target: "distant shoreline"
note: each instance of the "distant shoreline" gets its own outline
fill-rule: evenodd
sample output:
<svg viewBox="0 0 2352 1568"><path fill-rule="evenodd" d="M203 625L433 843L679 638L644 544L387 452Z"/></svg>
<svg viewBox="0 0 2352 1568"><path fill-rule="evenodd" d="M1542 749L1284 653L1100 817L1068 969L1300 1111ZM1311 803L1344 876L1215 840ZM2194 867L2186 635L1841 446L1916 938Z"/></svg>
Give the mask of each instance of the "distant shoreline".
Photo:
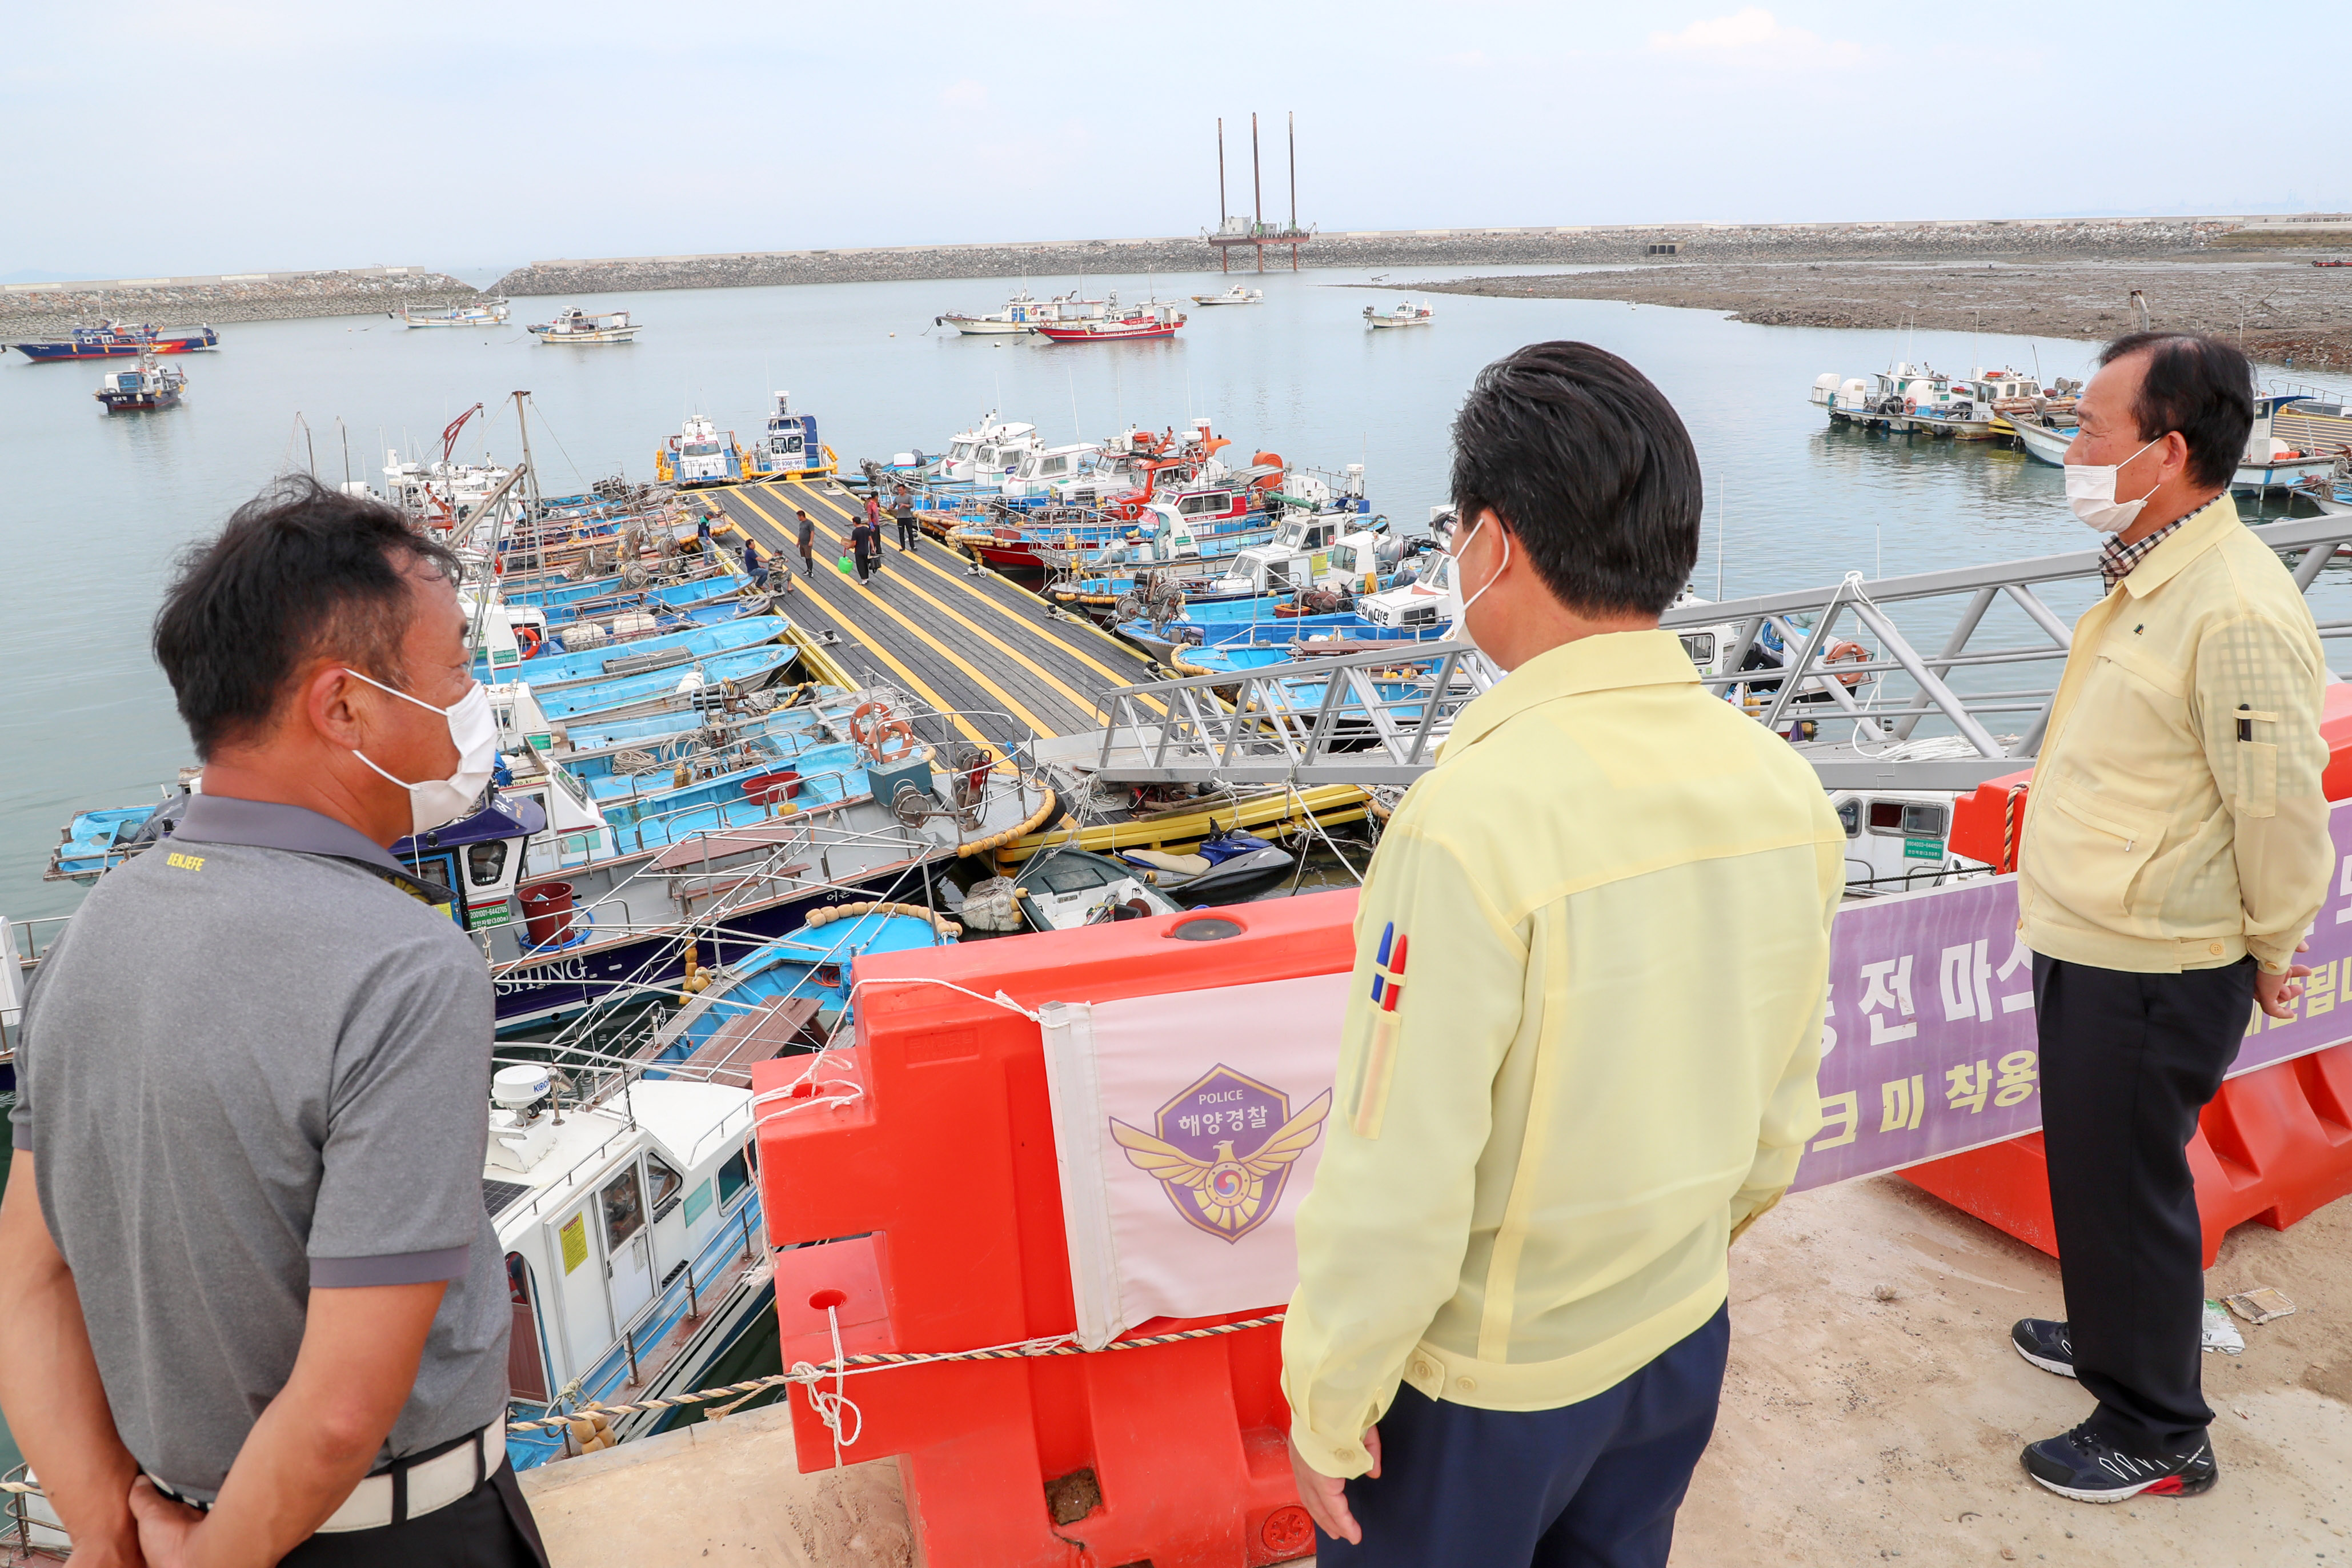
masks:
<svg viewBox="0 0 2352 1568"><path fill-rule="evenodd" d="M2224 216L1775 225L1709 224L1319 233L1298 247L1302 270L1479 267L1603 267L1606 274L1414 283L1415 291L1612 298L1727 309L1755 322L1877 328L1916 312L1920 325L1969 326L1981 307L1985 329L2101 337L2129 284L2058 308L2020 291L2071 286L2059 275L2084 263L2159 268L2176 262L2265 261L2300 267L2296 319L2263 322L2263 330L2338 366L2352 361L2352 307L2328 314L2327 298L2352 296L2352 271L2302 267L2313 256L2352 253L2352 214L2308 214L2291 218ZM0 286L0 340L54 334L103 317L166 326L388 312L400 307L434 308L487 296L556 298L673 289L881 281L955 281L1026 277L1042 295L1077 277L1210 270L1217 253L1200 236L545 260L511 271L486 291L419 267ZM1920 269L1967 267L1972 289L1988 263L1995 265L2007 304L1959 298L1948 309L1906 288ZM2201 285L2193 290L2195 319L2221 325L2223 300ZM992 308L999 301L942 288L940 308ZM1237 246L1230 269L1237 279L1256 274L1252 252ZM2151 288L2159 314L2185 325L2189 315ZM1820 273L1860 280L1853 296L1822 287ZM1288 268L1287 246L1268 243L1267 271Z"/></svg>

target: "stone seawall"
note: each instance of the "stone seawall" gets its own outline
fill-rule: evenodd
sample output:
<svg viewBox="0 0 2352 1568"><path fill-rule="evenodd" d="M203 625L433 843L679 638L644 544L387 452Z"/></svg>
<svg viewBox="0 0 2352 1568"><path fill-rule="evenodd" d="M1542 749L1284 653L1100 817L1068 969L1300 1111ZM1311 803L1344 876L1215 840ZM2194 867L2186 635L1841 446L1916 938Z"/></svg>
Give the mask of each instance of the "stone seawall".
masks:
<svg viewBox="0 0 2352 1568"><path fill-rule="evenodd" d="M1736 262L2095 257L2150 258L2201 250L2249 222L2237 217L1760 225L1704 225L1323 233L1300 247L1301 267L1358 268L1423 266L1622 265L1660 261ZM920 246L538 261L507 275L494 291L511 297L800 284L1028 276L1048 285L1076 275L1203 270L1215 266L1215 253L1202 238L1163 238ZM1288 267L1287 246L1268 246L1268 270ZM1255 270L1251 251L1237 246L1232 257L1235 272Z"/></svg>
<svg viewBox="0 0 2352 1568"><path fill-rule="evenodd" d="M166 327L271 319L385 313L404 306L428 309L478 298L478 291L454 277L423 269L375 267L336 271L226 275L0 287L0 334L14 338L59 334L77 325L93 325L102 319Z"/></svg>

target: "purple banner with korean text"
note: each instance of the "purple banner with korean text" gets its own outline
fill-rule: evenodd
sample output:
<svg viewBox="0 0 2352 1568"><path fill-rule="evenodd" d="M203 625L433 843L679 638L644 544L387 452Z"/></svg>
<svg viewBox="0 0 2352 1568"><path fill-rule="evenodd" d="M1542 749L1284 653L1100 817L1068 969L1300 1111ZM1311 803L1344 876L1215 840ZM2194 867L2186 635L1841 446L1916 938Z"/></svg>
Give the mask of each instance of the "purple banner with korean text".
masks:
<svg viewBox="0 0 2352 1568"><path fill-rule="evenodd" d="M2032 992L2032 956L2017 928L2015 877L2000 878L1848 904L1835 921L1819 1084L1825 1121L1801 1159L1793 1186L1801 1190L1900 1168L2036 1131L2041 1125L2039 1053ZM2336 869L2302 960L2314 970L2293 1018L2277 1020L2253 1009L2231 1077L2352 1040L2352 801L2336 808L2330 820Z"/></svg>

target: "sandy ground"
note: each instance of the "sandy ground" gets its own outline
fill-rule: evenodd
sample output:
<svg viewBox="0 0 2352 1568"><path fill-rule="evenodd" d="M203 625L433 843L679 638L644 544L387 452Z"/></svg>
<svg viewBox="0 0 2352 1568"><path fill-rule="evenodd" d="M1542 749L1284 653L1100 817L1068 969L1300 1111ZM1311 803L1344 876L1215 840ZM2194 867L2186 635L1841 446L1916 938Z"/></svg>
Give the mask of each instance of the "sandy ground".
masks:
<svg viewBox="0 0 2352 1568"><path fill-rule="evenodd" d="M2205 1497L2100 1507L2067 1502L2032 1486L2017 1463L2022 1444L2071 1427L2091 1405L2076 1385L2029 1366L2007 1344L2011 1321L2062 1311L2055 1262L1897 1180L1888 1176L1789 1198L1734 1251L1734 1346L1720 1423L1681 1517L1675 1568L1902 1563L1905 1568L2043 1562L2082 1568L2198 1564L2204 1568L2321 1568L2352 1562L2352 1198L2282 1234L2253 1224L2231 1233L2208 1281L2209 1294L2272 1284L2298 1303L2297 1314L2244 1333L2245 1354L2205 1357L2221 1482ZM787 1564L827 1568L906 1568L914 1559L894 1461L809 1477L797 1473L784 1411L772 1408L540 1469L524 1478L556 1567Z"/></svg>
<svg viewBox="0 0 2352 1568"><path fill-rule="evenodd" d="M2221 1482L2206 1496L2103 1507L2069 1502L2035 1488L2018 1464L2022 1444L2063 1431L2090 1412L2091 1401L2075 1385L2029 1366L2006 1342L2015 1317L2063 1315L2056 1262L1891 1176L1790 1197L1733 1252L1733 1350L1721 1420L1681 1517L1676 1568L1738 1563L1863 1563L1900 1557L1906 1566L2009 1562L2245 1568L2352 1563L2352 1201L2342 1200L2284 1233L2250 1224L2231 1233L2207 1281L2210 1297L2266 1283L2284 1291L2300 1312L2259 1328L2242 1324L2244 1354L2204 1357Z"/></svg>
<svg viewBox="0 0 2352 1568"><path fill-rule="evenodd" d="M1892 329L1913 320L1921 328L2089 340L2112 339L2139 326L2130 291L2144 292L2152 325L2226 335L2267 365L2339 370L2352 363L2352 267L2315 267L2309 256L2205 251L2173 260L1958 260L1939 262L1845 260L1776 263L1665 263L1571 274L1454 279L1402 285L1402 292L1607 299L1724 311L1755 324Z"/></svg>

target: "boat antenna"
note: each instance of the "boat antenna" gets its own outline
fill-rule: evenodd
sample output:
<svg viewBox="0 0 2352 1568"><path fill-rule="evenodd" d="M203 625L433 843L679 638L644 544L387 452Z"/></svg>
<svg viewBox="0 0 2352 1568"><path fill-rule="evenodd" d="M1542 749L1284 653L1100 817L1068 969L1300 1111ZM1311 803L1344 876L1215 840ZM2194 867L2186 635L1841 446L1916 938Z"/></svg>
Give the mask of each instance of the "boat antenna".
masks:
<svg viewBox="0 0 2352 1568"><path fill-rule="evenodd" d="M526 491L527 517L536 517L541 514L540 496L534 465L532 462L524 412L525 401L531 395L528 391L517 390L511 395L514 401L525 474L529 476Z"/></svg>
<svg viewBox="0 0 2352 1568"><path fill-rule="evenodd" d="M345 476L345 487L347 495L352 482L352 474L349 451L348 427L341 416L336 416L341 441Z"/></svg>
<svg viewBox="0 0 2352 1568"><path fill-rule="evenodd" d="M1260 175L1258 129L1258 115L1252 111L1252 141L1255 224L1253 232L1254 237L1263 235L1263 216L1262 181ZM1254 246L1257 258L1256 271L1263 272L1263 243Z"/></svg>

